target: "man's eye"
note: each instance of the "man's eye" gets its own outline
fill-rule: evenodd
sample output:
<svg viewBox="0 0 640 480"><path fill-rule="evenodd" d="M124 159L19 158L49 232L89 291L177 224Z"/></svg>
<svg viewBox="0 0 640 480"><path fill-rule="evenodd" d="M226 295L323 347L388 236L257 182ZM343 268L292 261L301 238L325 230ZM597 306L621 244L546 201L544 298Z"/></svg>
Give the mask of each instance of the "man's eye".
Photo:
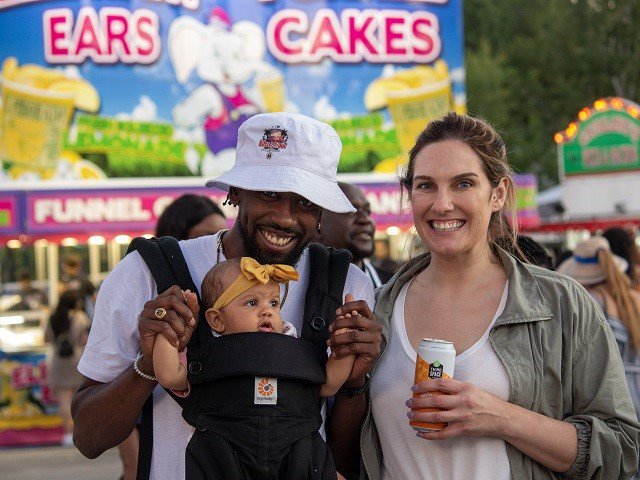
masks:
<svg viewBox="0 0 640 480"><path fill-rule="evenodd" d="M305 207L308 207L315 206L315 204L309 200L305 199L306 198L302 198L299 200L299 204Z"/></svg>
<svg viewBox="0 0 640 480"><path fill-rule="evenodd" d="M262 191L263 195L270 197L275 198L277 197L277 193L272 191Z"/></svg>

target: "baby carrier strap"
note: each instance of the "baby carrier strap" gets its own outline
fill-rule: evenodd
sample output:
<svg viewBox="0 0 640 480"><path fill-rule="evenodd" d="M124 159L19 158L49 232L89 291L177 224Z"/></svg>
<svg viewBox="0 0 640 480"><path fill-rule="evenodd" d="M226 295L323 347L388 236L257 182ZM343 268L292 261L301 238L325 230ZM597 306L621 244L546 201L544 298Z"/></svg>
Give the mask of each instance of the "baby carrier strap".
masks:
<svg viewBox="0 0 640 480"><path fill-rule="evenodd" d="M158 293L162 293L173 285L177 285L183 290L190 290L198 295L198 291L192 279L178 242L174 237L165 236L158 238L151 238L137 237L132 240L126 253L137 250L150 271L156 283ZM137 474L137 480L149 480L152 459L153 441L153 395L151 394L144 404L141 414L140 425L140 435ZM168 390L167 391L179 404L181 400Z"/></svg>
<svg viewBox="0 0 640 480"><path fill-rule="evenodd" d="M326 342L330 337L328 328L335 319L335 310L344 303L342 295L352 257L350 251L343 249L336 249L312 242L308 247L310 260L310 268L309 283L306 293L304 315L301 337L310 342L316 347L316 353L323 369L327 359L327 347Z"/></svg>
<svg viewBox="0 0 640 480"><path fill-rule="evenodd" d="M214 338L209 344L207 355L201 361L193 361L189 363L189 380L192 385L218 380L225 377L238 376L271 377L295 379L323 385L326 381L326 374L317 361L314 348L310 343L291 336L273 333L253 332L247 333L229 334Z"/></svg>

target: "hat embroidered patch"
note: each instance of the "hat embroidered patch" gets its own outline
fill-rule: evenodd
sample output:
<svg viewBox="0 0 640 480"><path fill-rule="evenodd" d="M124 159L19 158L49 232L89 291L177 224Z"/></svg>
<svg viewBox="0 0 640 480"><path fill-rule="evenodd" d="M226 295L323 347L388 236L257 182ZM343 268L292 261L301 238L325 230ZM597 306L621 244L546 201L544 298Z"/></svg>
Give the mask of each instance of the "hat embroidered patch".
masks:
<svg viewBox="0 0 640 480"><path fill-rule="evenodd" d="M264 133L258 145L262 151L266 151L268 160L272 157L273 153L287 148L288 134L286 130L276 126L268 129L264 129Z"/></svg>

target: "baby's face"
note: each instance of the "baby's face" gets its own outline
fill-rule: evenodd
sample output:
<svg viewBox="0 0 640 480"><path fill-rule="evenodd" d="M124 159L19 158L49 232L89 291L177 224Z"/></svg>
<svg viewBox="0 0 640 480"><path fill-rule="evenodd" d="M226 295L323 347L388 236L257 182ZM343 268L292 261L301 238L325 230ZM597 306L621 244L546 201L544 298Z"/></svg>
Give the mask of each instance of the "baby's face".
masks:
<svg viewBox="0 0 640 480"><path fill-rule="evenodd" d="M225 327L224 334L252 332L256 331L282 333L283 323L280 312L280 291L279 284L272 279L266 284L259 284L250 288L234 299L227 305L220 310L221 317Z"/></svg>

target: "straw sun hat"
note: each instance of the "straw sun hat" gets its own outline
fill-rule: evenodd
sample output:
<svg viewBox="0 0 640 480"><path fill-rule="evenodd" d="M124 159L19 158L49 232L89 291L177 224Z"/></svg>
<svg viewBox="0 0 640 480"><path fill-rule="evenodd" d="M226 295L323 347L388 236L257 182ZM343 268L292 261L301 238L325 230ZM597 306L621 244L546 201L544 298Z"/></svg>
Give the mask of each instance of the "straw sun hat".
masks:
<svg viewBox="0 0 640 480"><path fill-rule="evenodd" d="M622 272L626 271L628 265L627 261L622 258L611 253L611 248L608 241L603 236L594 236L577 244L575 248L572 256L560 264L557 269L558 272L571 277L584 285L594 285L605 281L605 274L599 265L598 254L602 249L610 252L616 265Z"/></svg>

